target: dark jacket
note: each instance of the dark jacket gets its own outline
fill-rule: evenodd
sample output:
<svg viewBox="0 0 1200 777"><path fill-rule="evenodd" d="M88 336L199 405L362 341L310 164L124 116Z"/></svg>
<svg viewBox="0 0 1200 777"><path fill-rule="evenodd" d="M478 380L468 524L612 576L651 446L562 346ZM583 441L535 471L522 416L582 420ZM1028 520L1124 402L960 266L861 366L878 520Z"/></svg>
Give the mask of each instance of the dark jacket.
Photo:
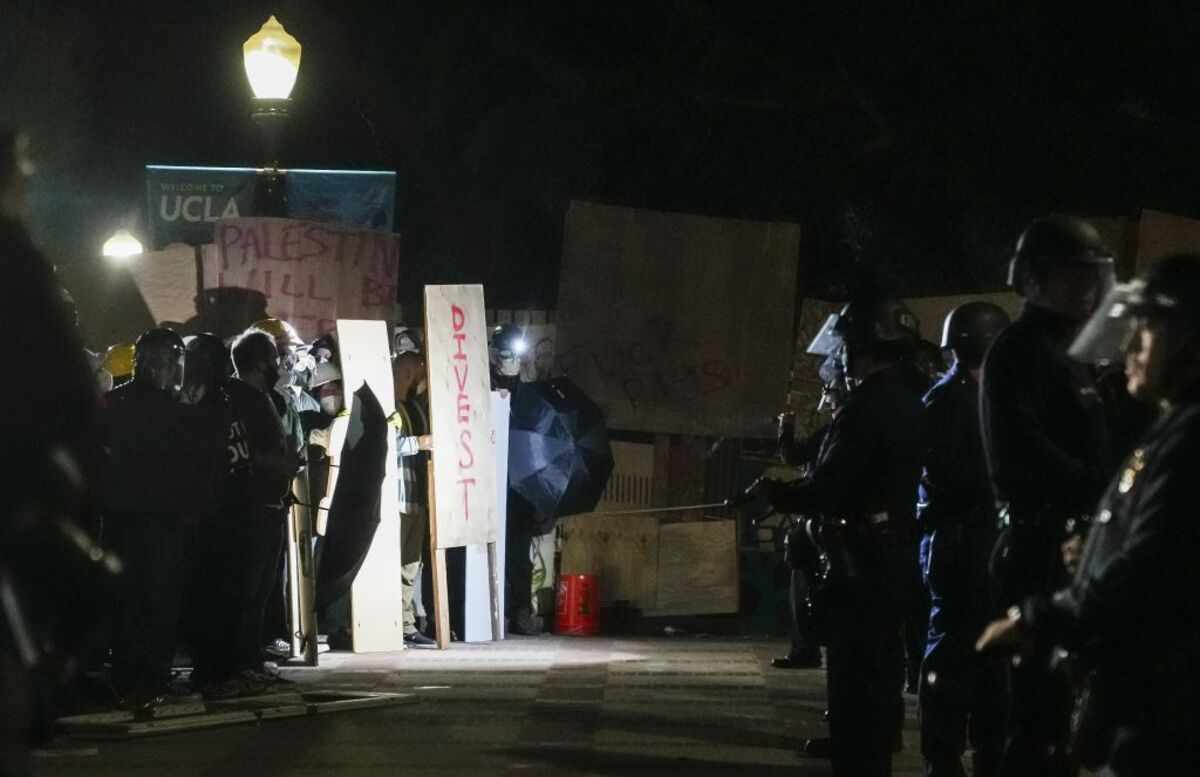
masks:
<svg viewBox="0 0 1200 777"><path fill-rule="evenodd" d="M966 369L956 363L924 397L928 447L925 455L919 493L918 520L923 531L928 532L952 522L959 523L969 516L982 517L982 513L991 513L992 495L980 429L979 409L979 385Z"/></svg>
<svg viewBox="0 0 1200 777"><path fill-rule="evenodd" d="M925 424L920 396L895 367L889 367L870 376L851 392L845 405L835 416L823 441L810 479L799 482L789 490L785 501L774 506L788 512L814 514L862 522L877 514L887 512L894 530L906 532L912 527L917 486L925 447Z"/></svg>
<svg viewBox="0 0 1200 777"><path fill-rule="evenodd" d="M155 388L142 381L133 380L105 394L101 418L102 438L107 454L106 469L101 488L102 505L108 513L147 513L182 517L202 510L213 484L219 481L222 462L224 429L220 426L225 414L217 408L181 405L170 393Z"/></svg>
<svg viewBox="0 0 1200 777"><path fill-rule="evenodd" d="M1097 509L1077 575L1071 585L1052 595L1033 596L1024 602L1023 619L1041 639L1076 650L1092 670L1089 717L1104 722L1094 734L1104 752L1097 754L1106 763L1131 762L1179 744L1200 731L1200 566L1195 558L1200 544L1200 522L1196 513L1200 500L1200 394L1161 417L1119 469Z"/></svg>
<svg viewBox="0 0 1200 777"><path fill-rule="evenodd" d="M1067 519L1091 512L1113 467L1107 416L1088 367L1070 359L1066 353L1074 334L1072 325L1046 309L1027 304L1018 318L994 341L984 364L980 405L984 443L991 480L997 502L1008 507L1013 518L1059 528Z"/></svg>

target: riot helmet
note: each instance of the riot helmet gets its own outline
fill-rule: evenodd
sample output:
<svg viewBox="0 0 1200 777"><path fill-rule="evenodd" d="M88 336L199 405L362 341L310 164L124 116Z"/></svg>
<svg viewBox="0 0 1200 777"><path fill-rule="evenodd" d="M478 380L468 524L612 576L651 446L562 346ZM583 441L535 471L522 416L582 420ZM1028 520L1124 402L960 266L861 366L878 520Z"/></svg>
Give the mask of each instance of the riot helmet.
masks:
<svg viewBox="0 0 1200 777"><path fill-rule="evenodd" d="M840 313L829 316L807 349L810 354L827 356L842 350L860 351L869 350L885 351L894 350L898 352L910 347L920 339L918 319L901 300L886 299L854 301L845 304Z"/></svg>
<svg viewBox="0 0 1200 777"><path fill-rule="evenodd" d="M175 392L179 391L183 384L185 350L183 341L177 333L168 328L155 328L145 332L136 340L133 375L135 381L145 383L161 390Z"/></svg>
<svg viewBox="0 0 1200 777"><path fill-rule="evenodd" d="M230 367L229 355L222 340L210 332L184 338L185 352L185 364L182 400L189 404L195 404L214 392L218 383L228 375Z"/></svg>
<svg viewBox="0 0 1200 777"><path fill-rule="evenodd" d="M1080 219L1061 215L1052 215L1034 220L1021 234L1009 264L1008 285L1021 296L1030 297L1030 282L1044 286L1053 276L1076 277L1076 285L1084 289L1071 291L1076 296L1093 296L1089 303L1086 299L1070 300L1068 307L1080 307L1082 316L1071 310L1072 316L1084 320L1094 309L1095 305L1111 287L1114 280L1114 261L1112 253L1104 244L1098 231L1089 223Z"/></svg>
<svg viewBox="0 0 1200 777"><path fill-rule="evenodd" d="M489 336L489 356L493 372L499 376L506 377L514 377L520 374L522 356L527 350L527 344L520 328L511 324L503 324L492 329Z"/></svg>
<svg viewBox="0 0 1200 777"><path fill-rule="evenodd" d="M1070 356L1084 362L1103 365L1125 360L1131 393L1136 394L1132 370L1145 370L1147 365L1139 362L1142 330L1153 329L1164 347L1156 353L1153 379L1159 384L1154 388L1165 397L1200 380L1200 255L1176 255L1160 260L1143 275L1129 282L1114 287L1071 345Z"/></svg>
<svg viewBox="0 0 1200 777"><path fill-rule="evenodd" d="M999 306L986 301L978 300L961 304L951 310L944 320L941 347L953 351L956 360L970 369L982 364L985 355L992 342L1010 322L1008 314Z"/></svg>

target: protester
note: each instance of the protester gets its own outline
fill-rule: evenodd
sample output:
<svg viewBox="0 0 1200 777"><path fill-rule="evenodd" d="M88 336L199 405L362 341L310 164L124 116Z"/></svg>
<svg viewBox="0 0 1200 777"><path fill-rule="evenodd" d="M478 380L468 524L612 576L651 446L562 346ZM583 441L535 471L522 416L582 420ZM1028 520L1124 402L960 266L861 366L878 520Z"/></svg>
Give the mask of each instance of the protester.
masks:
<svg viewBox="0 0 1200 777"><path fill-rule="evenodd" d="M921 546L921 565L931 604L927 613L928 633L919 686L921 745L928 777L959 777L965 774L961 761L968 738L973 746L973 777L997 776L1004 743L1007 708L1006 679L1001 665L980 666L972 646L983 626L1002 611L986 566L996 535L993 499L981 438L979 413L979 380L984 356L992 341L1009 322L1007 314L995 304L977 301L956 306L945 319L942 344L955 357L951 368L924 398L928 438L918 506L918 521L924 534Z"/></svg>
<svg viewBox="0 0 1200 777"><path fill-rule="evenodd" d="M401 559L403 636L406 645L417 647L433 646L437 644L418 629L414 593L420 579L422 562L428 559L429 520L428 463L431 446L427 386L424 360L414 335L410 333L406 339L397 339L404 349L395 354L392 362L396 410L391 420L396 429L401 537Z"/></svg>
<svg viewBox="0 0 1200 777"><path fill-rule="evenodd" d="M1058 548L1065 539L1081 535L1083 522L1094 507L1114 464L1108 419L1089 368L1068 358L1066 349L1098 303L1113 275L1113 259L1093 226L1061 215L1036 220L1020 235L1010 267L1009 282L1026 300L1018 319L997 337L984 362L981 398L982 429L991 482L1004 524L992 562L1005 606L1060 587L1068 578ZM1072 697L1067 683L1050 669L1051 653L1044 651L1010 670L1012 709L1001 774L1013 777L1033 775L1072 775L1075 770L1065 752Z"/></svg>
<svg viewBox="0 0 1200 777"><path fill-rule="evenodd" d="M224 384L233 415L229 441L231 481L226 519L238 550L237 601L239 609L235 623L233 669L250 682L263 678L262 643L265 610L273 589L279 585L278 570L283 547L285 514L291 481L302 465L289 433L282 428L276 406L270 400L272 388L278 378L280 361L274 338L266 332L251 327L236 340L231 351L236 376Z"/></svg>
<svg viewBox="0 0 1200 777"><path fill-rule="evenodd" d="M1074 581L1052 593L1033 591L1013 607L1008 618L993 622L978 641L979 650L1017 652L1023 665L1055 646L1077 652L1084 677L1074 736L1074 755L1088 768L1113 777L1181 775L1196 771L1191 753L1200 724L1200 566L1196 562L1200 528L1194 512L1200 500L1200 256L1176 256L1160 260L1139 280L1121 287L1107 300L1071 350L1085 353L1094 347L1118 357L1123 342L1128 391L1139 400L1158 407L1158 419L1118 470L1094 513L1093 524Z"/></svg>
<svg viewBox="0 0 1200 777"><path fill-rule="evenodd" d="M925 443L924 419L919 395L900 371L900 361L918 337L918 321L902 303L872 295L852 301L844 308L834 326L823 329L809 351L840 354L848 377L855 385L824 439L810 478L795 483L761 480L762 493L776 510L821 516L821 543L831 562L821 597L828 638L826 656L833 774L839 777L888 775L903 721L902 687L904 671L901 638L901 551L914 522L914 501Z"/></svg>
<svg viewBox="0 0 1200 777"><path fill-rule="evenodd" d="M518 635L535 635L540 631L532 616L532 577L533 573L532 546L538 534L538 519L535 508L510 485L507 490L505 552L505 603L506 633ZM520 372L521 358L527 347L520 328L507 324L493 328L489 337L489 355L492 390L513 393L519 391L522 384Z"/></svg>

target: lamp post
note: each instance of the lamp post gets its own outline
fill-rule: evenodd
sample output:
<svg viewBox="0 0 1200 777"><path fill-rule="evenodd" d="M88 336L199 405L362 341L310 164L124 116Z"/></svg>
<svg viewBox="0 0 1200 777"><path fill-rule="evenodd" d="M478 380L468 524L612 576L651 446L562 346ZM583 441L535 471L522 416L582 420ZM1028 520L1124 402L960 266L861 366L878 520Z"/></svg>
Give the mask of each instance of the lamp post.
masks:
<svg viewBox="0 0 1200 777"><path fill-rule="evenodd" d="M252 117L262 133L268 166L262 173L256 195L256 211L262 215L285 216L287 211L282 192L282 177L278 170L279 144L283 128L290 118L290 95L297 77L301 58L301 44L283 28L273 14L255 34L245 41L243 48L244 67L254 96Z"/></svg>

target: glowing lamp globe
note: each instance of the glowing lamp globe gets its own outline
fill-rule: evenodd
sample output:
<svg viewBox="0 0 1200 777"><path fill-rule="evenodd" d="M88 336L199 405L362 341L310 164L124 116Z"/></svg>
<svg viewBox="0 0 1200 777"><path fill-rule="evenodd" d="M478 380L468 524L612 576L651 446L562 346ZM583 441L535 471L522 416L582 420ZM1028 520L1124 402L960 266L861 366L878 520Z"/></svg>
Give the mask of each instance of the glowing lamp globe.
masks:
<svg viewBox="0 0 1200 777"><path fill-rule="evenodd" d="M102 255L114 259L123 259L142 254L144 250L140 241L127 230L121 228L106 240L102 247Z"/></svg>
<svg viewBox="0 0 1200 777"><path fill-rule="evenodd" d="M243 48L245 70L254 96L261 100L287 100L296 81L301 58L301 44L286 31L273 14L257 33L245 41Z"/></svg>

